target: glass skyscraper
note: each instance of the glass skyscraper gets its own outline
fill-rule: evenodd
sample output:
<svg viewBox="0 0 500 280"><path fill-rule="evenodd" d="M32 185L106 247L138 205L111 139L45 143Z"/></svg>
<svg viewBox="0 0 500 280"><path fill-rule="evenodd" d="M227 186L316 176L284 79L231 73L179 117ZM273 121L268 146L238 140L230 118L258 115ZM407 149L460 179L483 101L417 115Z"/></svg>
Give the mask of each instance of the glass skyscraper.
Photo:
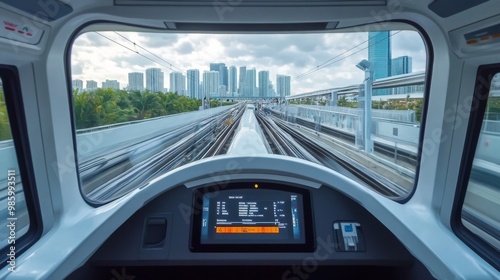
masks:
<svg viewBox="0 0 500 280"><path fill-rule="evenodd" d="M108 88L119 90L120 89L119 84L120 83L116 80L108 80L108 79L104 82L102 82L102 87L103 89Z"/></svg>
<svg viewBox="0 0 500 280"><path fill-rule="evenodd" d="M218 71L219 73L219 80L220 78L219 84L228 87L228 69L225 64L226 63L210 63L210 71Z"/></svg>
<svg viewBox="0 0 500 280"><path fill-rule="evenodd" d="M392 59L391 74L391 76L401 75L405 74L412 73L412 58L408 56L403 56ZM406 94L415 92L415 91L414 87L410 86L403 86L405 87L390 88L391 94Z"/></svg>
<svg viewBox="0 0 500 280"><path fill-rule="evenodd" d="M230 96L236 96L237 94L237 78L238 80L237 73L237 69L235 66L231 66L229 67L228 76L228 89L227 87Z"/></svg>
<svg viewBox="0 0 500 280"><path fill-rule="evenodd" d="M400 75L405 74L412 73L412 58L408 56L403 56L392 59L391 72L391 76Z"/></svg>
<svg viewBox="0 0 500 280"><path fill-rule="evenodd" d="M178 94L179 95L185 95L186 81L185 77L182 73L178 72L171 72L170 75L170 92L173 92Z"/></svg>
<svg viewBox="0 0 500 280"><path fill-rule="evenodd" d="M131 72L133 73L128 73L128 90L135 91L143 91L144 89L144 74L139 72Z"/></svg>
<svg viewBox="0 0 500 280"><path fill-rule="evenodd" d="M264 71L259 71L258 75L259 85L259 97L261 98L265 98L269 96L268 90L269 86L269 71Z"/></svg>
<svg viewBox="0 0 500 280"><path fill-rule="evenodd" d="M219 94L220 80L219 71L205 71L203 74L203 98L205 98L210 99L211 97L218 96Z"/></svg>
<svg viewBox="0 0 500 280"><path fill-rule="evenodd" d="M277 95L281 98L283 98L290 95L291 90L290 86L291 82L291 77L286 75L277 75L276 81L277 80L276 84L277 88Z"/></svg>
<svg viewBox="0 0 500 280"><path fill-rule="evenodd" d="M256 69L254 68L250 69L247 69L246 72L246 79L245 77L246 88L245 92L246 96L244 97L255 97L259 94L258 93L256 90L257 85L256 76Z"/></svg>
<svg viewBox="0 0 500 280"><path fill-rule="evenodd" d="M146 89L153 93L163 92L164 90L164 74L161 70L160 68L149 68L147 69L146 70Z"/></svg>
<svg viewBox="0 0 500 280"><path fill-rule="evenodd" d="M78 80L72 80L72 88L74 89L78 89L78 92L82 92L83 90L83 82L84 81L76 79Z"/></svg>
<svg viewBox="0 0 500 280"><path fill-rule="evenodd" d="M86 83L86 89L89 91L93 91L97 90L98 86L97 87L97 82L93 80L87 80Z"/></svg>
<svg viewBox="0 0 500 280"><path fill-rule="evenodd" d="M187 70L187 96L191 98L201 99L200 90L200 74L198 69L191 69Z"/></svg>
<svg viewBox="0 0 500 280"><path fill-rule="evenodd" d="M246 91L246 70L246 66L241 66L239 70L239 83L238 81L239 89L239 95L242 96L247 96Z"/></svg>
<svg viewBox="0 0 500 280"><path fill-rule="evenodd" d="M391 76L391 52L390 31L382 31L380 32L369 32L368 60L372 63L373 79L374 80L385 78ZM372 95L384 95L390 93L385 89L378 90L374 90Z"/></svg>

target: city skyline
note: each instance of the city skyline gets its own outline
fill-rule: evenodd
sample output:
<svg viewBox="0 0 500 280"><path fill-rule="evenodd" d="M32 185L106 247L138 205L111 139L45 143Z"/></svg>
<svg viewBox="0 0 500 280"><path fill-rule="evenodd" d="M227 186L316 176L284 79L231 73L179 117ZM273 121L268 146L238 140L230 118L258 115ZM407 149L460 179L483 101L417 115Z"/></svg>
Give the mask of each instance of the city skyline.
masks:
<svg viewBox="0 0 500 280"><path fill-rule="evenodd" d="M204 73L218 73L218 80L210 80L207 85L211 86L210 90L203 84L203 80L199 81L199 69L188 69L185 77L181 72L170 72L170 85L168 91L193 98L198 98L214 96L241 97L257 97L261 98L276 97L281 97L290 95L291 87L291 76L276 74L276 90L269 76L269 71L265 70L256 71L255 67L247 71L246 66L240 66L239 81L238 85L238 72L236 66L231 66L227 67L225 63L218 62L214 63L210 62L209 67L210 71L204 71ZM400 32L392 34L388 31L381 32L368 32L368 59L372 64L371 69L375 80L397 75L412 73L412 57L406 56L401 56L396 58L392 58L391 36ZM122 89L142 91L143 78L142 73L133 72L128 74L129 85ZM408 89L402 88L394 90L375 90L373 95L382 95L400 93L404 93ZM111 81L106 80L103 84L103 88L107 87L119 89L119 82L115 80ZM82 91L84 83L80 80L72 80L73 88ZM153 70L160 71L161 75L165 75L160 69L150 68L145 71L147 72ZM168 90L162 84L157 87L164 88L163 93ZM197 71L198 77L193 76L193 71ZM190 81L185 81L188 75ZM192 89L186 90L187 86ZM203 74L204 78L209 76ZM197 82L195 86L193 79ZM165 77L161 77L162 82Z"/></svg>
<svg viewBox="0 0 500 280"><path fill-rule="evenodd" d="M219 91L220 95L235 96L243 96L243 92L252 96L275 97L271 93L271 88L276 93L275 85L272 82L268 70L262 70L258 71L254 67L247 72L245 66L239 67L240 73L236 66L225 67L223 63L210 63L210 69L214 64L218 70L211 70L207 72L215 71L219 73L219 87L223 85L222 72L227 70L228 81L227 92L223 94ZM141 91L159 88L163 88L162 92L166 91L188 96L194 96L198 97L198 94L192 94L188 89L190 81L189 75L194 75L193 71L197 71L197 78L192 77L198 81L198 87L203 86L203 80L199 78L200 69L191 69L187 70L186 75L180 72L174 71L169 73L169 79L170 87L166 87L161 85L162 78L158 75L163 75L163 82L165 83L165 73L159 68L147 68L144 73L134 72L128 72L128 84L122 85L119 89L124 90L134 90ZM90 80L86 80L88 87L83 87L83 80L73 78L72 83L74 89L85 90L93 90L97 89L97 82ZM106 79L101 88L113 88L118 89L120 84L117 80L112 80ZM144 80L155 75L156 82L146 82L146 88L144 85ZM247 73L250 74L249 83L245 82ZM283 74L276 74L276 79ZM264 78L259 76L263 74L267 75ZM153 87L152 83L159 83ZM222 65L219 69L218 65ZM289 80L291 76L287 76ZM194 86L193 82L190 83Z"/></svg>
<svg viewBox="0 0 500 280"><path fill-rule="evenodd" d="M170 72L169 77L170 83L170 87L166 88L164 84L160 84L162 79L164 82L165 74L158 68L149 68L145 70L146 77L144 73L136 72L132 72L128 73L128 85L118 88L120 83L116 80L107 80L102 83L102 88L112 88L124 90L141 91L159 88L164 88L163 92L171 92L187 96L193 98L200 98L203 94L203 81L199 76L199 69L188 69L186 75L179 72ZM249 85L254 87L247 87L245 79L238 81L242 76L247 74L246 67L240 67L240 72L243 68L243 73L238 73L236 66L225 67L228 69L228 87L222 84L223 80L220 77L223 68L220 68L221 71L207 71L210 72L219 72L218 91L219 96L243 96L246 92L245 96L274 97L278 96L275 86L269 76L269 71L265 70L258 71L258 78L256 68L249 69ZM97 89L97 82L87 80L87 88L83 88L83 81L75 78L72 82L73 89L77 89L80 91L90 90L91 91ZM146 81L147 85L144 88L144 79L154 79L159 80L155 82L150 81ZM276 80L283 74L276 74ZM290 76L286 76L288 79L289 84ZM288 84L288 95L290 87ZM224 63L214 63L218 65ZM156 82L156 86L151 84Z"/></svg>
<svg viewBox="0 0 500 280"><path fill-rule="evenodd" d="M160 68L165 74L164 85L169 85L169 73L178 71L187 76L187 69L197 69L201 72L210 69L210 63L224 63L226 68L233 66L237 68L238 93L241 91L241 82L248 76L240 70L254 68L258 71L267 70L275 88L275 75L286 75L291 76L292 94L354 84L362 82L362 73L354 66L362 59L368 58L368 51L360 49L368 46L361 44L367 37L366 33L336 34L268 35L240 35L168 34L157 34L123 32L127 37L139 43L163 57L173 65L168 68L160 66L109 41L96 34L84 34L76 40L72 55L72 79L93 80L100 84L107 79L119 81L122 89L128 84L127 74L133 72L144 72L148 68ZM392 37L392 52L394 57L407 55L413 57L413 71L424 70L426 61L425 49L418 34L411 31L402 31ZM301 79L295 77L311 69L357 44L361 46L353 50L356 54L343 59L340 63L316 72ZM262 43L267 41L272 40L272 44ZM113 34L103 33L111 37Z"/></svg>
<svg viewBox="0 0 500 280"><path fill-rule="evenodd" d="M291 76L279 74L276 75L276 84L273 84L269 75L269 71L263 70L257 72L255 68L249 69L248 73L245 66L240 67L239 74L235 66L225 67L224 63L211 63L210 66L216 65L219 70L205 71L203 72L219 72L219 79L217 85L213 85L220 90L209 94L203 93L203 82L200 78L198 69L189 69L185 75L179 72L170 72L170 87L168 88L158 84L158 88L164 87L163 92L170 92L189 97L199 99L203 96L212 95L232 97L277 97L290 96L291 86L290 87ZM387 56L382 58L383 61L391 61L391 66L389 69L385 68L385 72L390 72L390 76L412 73L412 58L408 56L403 56L395 58L390 58L390 51ZM144 77L143 73L135 72L130 72L128 76L129 85L121 88L125 90L133 90L144 91L143 85ZM95 90L97 87L95 81L87 81L87 88L83 88L83 80L72 80L73 89L84 90ZM228 84L231 84L232 89L221 84L224 80L220 78L223 67L228 69ZM103 83L103 88L113 88L118 89L119 85L118 81L114 80L107 80ZM153 70L160 71L162 75L166 74L155 68L148 68L145 72ZM399 92L405 92L403 88L396 91ZM389 92L386 94L395 94L395 92ZM248 78L249 83L245 82Z"/></svg>

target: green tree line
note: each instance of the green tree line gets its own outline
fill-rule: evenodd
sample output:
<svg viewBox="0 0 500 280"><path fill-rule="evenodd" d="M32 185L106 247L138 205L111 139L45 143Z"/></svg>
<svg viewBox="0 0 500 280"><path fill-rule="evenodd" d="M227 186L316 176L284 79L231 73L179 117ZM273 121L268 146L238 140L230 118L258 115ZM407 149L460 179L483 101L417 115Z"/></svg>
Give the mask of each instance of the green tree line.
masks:
<svg viewBox="0 0 500 280"><path fill-rule="evenodd" d="M422 110L423 106L423 99L413 99L408 98L404 99L385 101L381 101L372 100L372 108L375 109L398 110L412 110L416 112L416 118L419 123L421 119ZM342 97L337 100L337 106L342 107L354 108L358 108L358 101L350 101L345 98L346 97ZM306 98L299 101L293 101L289 104L321 105L325 105L326 101L317 101L311 98Z"/></svg>
<svg viewBox="0 0 500 280"><path fill-rule="evenodd" d="M173 114L198 110L202 104L202 100L193 99L173 93L153 93L147 90L142 92L136 91L115 90L107 88L108 89L98 89L94 91L84 92L73 91L73 99L76 128L81 129L123 122L146 119ZM212 100L209 105L214 108L222 104L216 100ZM229 103L225 102L221 105L226 105Z"/></svg>
<svg viewBox="0 0 500 280"><path fill-rule="evenodd" d="M130 121L140 120L173 114L198 110L202 104L201 100L193 99L173 93L153 93L147 90L142 92L110 89L103 89L101 88L94 91L88 91L78 92L78 90L73 90L73 102L76 126L77 129L81 129ZM9 120L3 91L0 87L0 141L12 139ZM223 105L227 105L234 104L234 102L221 102L217 100L211 100L210 105L211 108Z"/></svg>
<svg viewBox="0 0 500 280"><path fill-rule="evenodd" d="M421 121L423 106L423 99L418 98L414 99L408 97L405 99L393 99L385 101L379 100L372 100L372 109L393 110L411 110L415 112L417 122ZM349 101L342 97L337 102L337 106L356 108L358 107L358 101Z"/></svg>

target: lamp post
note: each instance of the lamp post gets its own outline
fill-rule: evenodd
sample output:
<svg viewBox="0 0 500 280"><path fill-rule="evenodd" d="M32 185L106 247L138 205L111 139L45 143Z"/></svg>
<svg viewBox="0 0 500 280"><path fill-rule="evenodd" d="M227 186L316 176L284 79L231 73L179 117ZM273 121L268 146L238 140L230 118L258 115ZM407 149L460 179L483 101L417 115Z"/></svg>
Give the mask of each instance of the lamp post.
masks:
<svg viewBox="0 0 500 280"><path fill-rule="evenodd" d="M363 118L364 149L367 154L373 152L373 142L371 138L371 123L372 119L371 114L372 109L371 108L371 104L373 75L373 71L371 70L371 66L372 66L370 62L364 59L355 66L365 72L364 87L364 120ZM358 97L358 102L360 101Z"/></svg>

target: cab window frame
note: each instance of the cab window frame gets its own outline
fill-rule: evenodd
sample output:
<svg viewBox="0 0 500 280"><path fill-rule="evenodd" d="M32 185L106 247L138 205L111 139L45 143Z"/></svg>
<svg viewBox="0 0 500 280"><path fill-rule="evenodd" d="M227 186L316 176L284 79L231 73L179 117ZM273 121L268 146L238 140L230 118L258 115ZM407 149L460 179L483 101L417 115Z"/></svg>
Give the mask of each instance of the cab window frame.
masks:
<svg viewBox="0 0 500 280"><path fill-rule="evenodd" d="M463 209L469 183L471 177L473 161L474 161L478 142L481 134L482 126L486 111L493 79L494 75L500 75L500 64L479 65L476 75L473 97L465 142L458 176L457 185L454 202L452 210L450 224L453 231L459 239L460 239L485 260L498 270L500 270L500 259L497 258L499 252L490 244L467 228L462 221L463 217Z"/></svg>
<svg viewBox="0 0 500 280"><path fill-rule="evenodd" d="M1 263L0 268L8 266L10 257L11 246L15 246L15 260L41 237L43 228L42 220L37 191L28 133L19 73L16 66L0 64L0 77L3 89L12 138L17 159L19 170L16 170L16 176L20 176L22 183L27 212L29 219L29 224L27 232L20 237L16 236L15 240L15 244L5 244L0 250L1 257L0 258ZM16 208L16 214L18 214L18 208Z"/></svg>

